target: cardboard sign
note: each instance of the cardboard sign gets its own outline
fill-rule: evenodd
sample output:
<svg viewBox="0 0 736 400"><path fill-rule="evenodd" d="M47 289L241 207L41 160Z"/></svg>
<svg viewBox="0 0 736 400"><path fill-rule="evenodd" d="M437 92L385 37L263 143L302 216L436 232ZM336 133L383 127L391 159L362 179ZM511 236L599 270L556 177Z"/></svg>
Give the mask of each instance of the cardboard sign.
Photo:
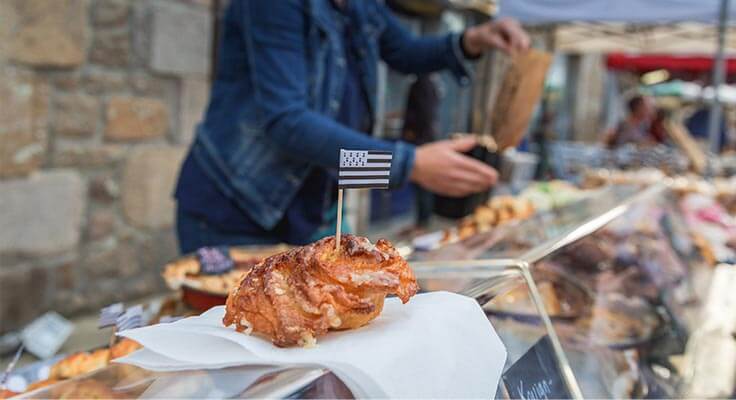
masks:
<svg viewBox="0 0 736 400"><path fill-rule="evenodd" d="M218 247L205 247L198 249L196 253L200 266L200 273L207 275L218 275L223 274L233 269L234 263L230 255L229 248L225 246Z"/></svg>
<svg viewBox="0 0 736 400"><path fill-rule="evenodd" d="M549 337L545 335L535 344L515 363L503 374L502 378L511 399L559 399L572 397L568 390L561 372L558 367L555 355Z"/></svg>

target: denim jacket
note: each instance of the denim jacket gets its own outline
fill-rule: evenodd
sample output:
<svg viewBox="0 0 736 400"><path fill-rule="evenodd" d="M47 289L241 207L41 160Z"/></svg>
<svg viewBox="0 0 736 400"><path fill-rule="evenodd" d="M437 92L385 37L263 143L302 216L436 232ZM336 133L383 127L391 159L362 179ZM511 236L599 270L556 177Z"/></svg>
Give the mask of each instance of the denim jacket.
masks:
<svg viewBox="0 0 736 400"><path fill-rule="evenodd" d="M233 200L265 229L271 229L278 223L312 168L338 168L340 148L392 150L394 154L391 176L392 187L398 187L407 182L414 161L414 148L406 143L379 140L340 125L334 119L340 104L346 70L345 56L341 51L343 37L331 15L330 0L232 0L225 17L217 72L205 118L198 128L192 151L193 156L222 192ZM368 95L371 117L375 115L378 60L382 59L392 68L405 73L428 73L448 67L463 84L469 80L457 33L438 37L416 38L405 30L383 5L374 0L351 0L348 4L359 26L353 26L357 49L363 69L362 83Z"/></svg>

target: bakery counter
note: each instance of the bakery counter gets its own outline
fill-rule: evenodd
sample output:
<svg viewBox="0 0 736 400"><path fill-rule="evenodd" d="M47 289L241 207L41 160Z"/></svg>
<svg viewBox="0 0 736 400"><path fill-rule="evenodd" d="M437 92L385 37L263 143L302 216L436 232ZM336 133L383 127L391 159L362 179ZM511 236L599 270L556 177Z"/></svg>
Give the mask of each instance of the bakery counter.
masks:
<svg viewBox="0 0 736 400"><path fill-rule="evenodd" d="M356 398L363 397L326 368L318 367L293 366L267 367L255 365L217 369L158 372L154 369L143 369L130 365L112 363L106 367L68 380L52 382L47 386L21 394L18 398L231 398ZM496 331L506 350L505 370L516 363L543 338L552 337L553 345L546 349L555 367L562 371L569 371L569 366L563 353L555 353L561 350L557 336L546 328L544 315L540 314L541 304L536 309L532 300L522 329L502 318L504 314L491 307L485 309L489 323L487 329ZM497 296L498 291L511 286L516 287L518 291L526 290L530 298L535 298L529 283L530 274L517 264L502 260L488 262L486 266L487 271L467 293L482 304ZM500 398L509 397L507 382L516 382L513 376L504 376L496 386L488 390ZM558 379L560 385L570 385L569 393L578 393L577 385L569 372L567 378L573 379L568 383L564 372L560 372ZM436 283L452 277L435 277Z"/></svg>
<svg viewBox="0 0 736 400"><path fill-rule="evenodd" d="M736 284L733 267L712 265L702 254L683 215L679 196L665 182L645 189L626 186L610 186L566 206L535 213L531 218L474 235L461 241L422 254L428 258L410 255L410 263L423 292L456 292L476 300L486 315L477 310L482 324L497 334L506 352L499 382L487 389L499 398L526 396L522 389L548 390L552 397L628 398L727 397L732 393L736 366L736 342L730 335L736 328L736 318L728 318L736 301L729 288ZM114 363L104 368L25 393L20 398L77 398L81 397L132 398L164 397L171 398L235 397L240 398L365 398L355 385L324 367L283 365L277 368L253 365L216 369L176 371L164 372ZM232 283L227 274L215 277L205 271L192 255L167 265L162 272L169 286L178 290L209 294L208 300L222 302ZM267 249L229 249L236 268L249 268L256 260L281 248ZM161 313L180 314L180 310L163 306ZM381 320L359 329L369 330ZM446 316L438 314L431 317L439 321ZM415 333L418 339L425 334L420 330ZM461 366L463 360L452 360Z"/></svg>

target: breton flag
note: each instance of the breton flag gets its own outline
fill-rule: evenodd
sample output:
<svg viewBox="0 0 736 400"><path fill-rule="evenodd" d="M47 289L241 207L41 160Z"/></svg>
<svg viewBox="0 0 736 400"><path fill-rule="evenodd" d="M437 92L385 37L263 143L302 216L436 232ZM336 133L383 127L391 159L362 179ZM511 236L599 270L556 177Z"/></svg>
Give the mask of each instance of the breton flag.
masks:
<svg viewBox="0 0 736 400"><path fill-rule="evenodd" d="M104 328L112 326L116 324L116 320L124 311L124 307L122 303L115 303L101 309L98 324L98 328Z"/></svg>
<svg viewBox="0 0 736 400"><path fill-rule="evenodd" d="M137 305L129 308L116 319L116 323L117 331L121 332L125 330L137 328L143 326L143 309L142 305Z"/></svg>
<svg viewBox="0 0 736 400"><path fill-rule="evenodd" d="M338 189L368 188L387 189L389 186L389 181L392 157L392 152L388 151L358 150L348 150L340 149L340 160L338 184Z"/></svg>

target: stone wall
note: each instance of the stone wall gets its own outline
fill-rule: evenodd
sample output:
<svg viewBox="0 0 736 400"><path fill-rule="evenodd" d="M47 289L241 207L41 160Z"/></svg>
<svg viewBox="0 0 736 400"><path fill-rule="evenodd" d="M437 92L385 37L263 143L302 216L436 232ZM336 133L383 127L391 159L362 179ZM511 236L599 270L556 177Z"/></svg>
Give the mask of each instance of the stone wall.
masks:
<svg viewBox="0 0 736 400"><path fill-rule="evenodd" d="M207 100L211 37L211 19L208 0L1 0L0 13L0 333L18 328L50 308L68 316L116 301L147 295L161 288L160 266L178 253L172 227L173 203L170 196L180 163Z"/></svg>

